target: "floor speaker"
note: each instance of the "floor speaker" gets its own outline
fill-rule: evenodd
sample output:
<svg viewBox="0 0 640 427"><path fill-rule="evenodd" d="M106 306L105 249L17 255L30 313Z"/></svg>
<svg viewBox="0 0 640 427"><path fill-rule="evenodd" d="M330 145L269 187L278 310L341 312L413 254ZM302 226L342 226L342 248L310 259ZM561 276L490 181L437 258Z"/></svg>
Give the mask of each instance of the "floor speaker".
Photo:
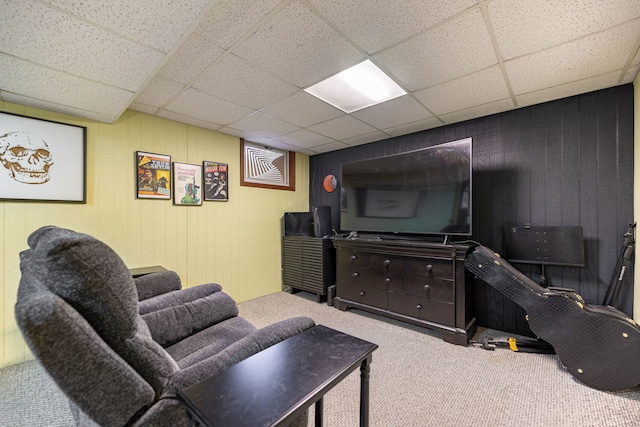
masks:
<svg viewBox="0 0 640 427"><path fill-rule="evenodd" d="M315 237L324 237L331 236L332 232L331 207L329 206L315 206L312 210L313 217L314 233Z"/></svg>

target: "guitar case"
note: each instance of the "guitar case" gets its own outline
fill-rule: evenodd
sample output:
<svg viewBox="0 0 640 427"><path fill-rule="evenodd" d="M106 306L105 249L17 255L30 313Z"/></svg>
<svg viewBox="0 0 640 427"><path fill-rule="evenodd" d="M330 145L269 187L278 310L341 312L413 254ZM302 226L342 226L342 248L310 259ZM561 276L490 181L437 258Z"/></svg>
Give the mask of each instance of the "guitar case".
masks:
<svg viewBox="0 0 640 427"><path fill-rule="evenodd" d="M634 389L640 387L640 326L624 313L610 306L588 305L579 294L569 289L542 287L513 267L498 254L483 246L479 246L466 258L465 265L468 270L523 308L527 314L527 318L531 331L539 338L549 343L554 349L564 367L579 381L593 388L606 391L618 391Z"/></svg>

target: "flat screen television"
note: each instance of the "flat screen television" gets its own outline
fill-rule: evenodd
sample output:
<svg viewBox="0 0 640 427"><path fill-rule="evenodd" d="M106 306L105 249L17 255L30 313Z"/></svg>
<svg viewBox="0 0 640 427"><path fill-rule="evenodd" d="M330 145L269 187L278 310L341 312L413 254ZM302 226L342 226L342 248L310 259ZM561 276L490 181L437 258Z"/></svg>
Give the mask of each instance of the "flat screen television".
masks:
<svg viewBox="0 0 640 427"><path fill-rule="evenodd" d="M340 227L343 232L351 232L398 235L471 236L472 194L472 138L467 138L447 143L393 155L346 163L342 164L341 186Z"/></svg>

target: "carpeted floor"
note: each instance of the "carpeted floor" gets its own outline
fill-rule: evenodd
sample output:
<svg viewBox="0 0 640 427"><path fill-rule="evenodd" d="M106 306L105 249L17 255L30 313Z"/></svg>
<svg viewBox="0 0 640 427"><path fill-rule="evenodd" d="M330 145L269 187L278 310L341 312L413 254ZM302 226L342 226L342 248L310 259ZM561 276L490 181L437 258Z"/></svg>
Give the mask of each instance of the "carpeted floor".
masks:
<svg viewBox="0 0 640 427"><path fill-rule="evenodd" d="M506 349L491 351L473 347L456 346L442 341L437 334L425 329L355 310L344 312L315 301L315 296L303 292L295 295L281 292L239 304L241 315L260 327L291 316L306 315L314 318L316 322L378 344L379 348L373 354L370 389L370 423L371 427L486 426L640 426L640 391L609 393L592 389L578 382L562 368L555 355L516 353ZM0 370L0 426L71 426L72 420L65 399L34 361ZM325 427L350 427L358 425L360 376L357 370L327 394L324 399ZM481 334L503 339L506 335L485 329ZM313 407L309 425L313 425Z"/></svg>

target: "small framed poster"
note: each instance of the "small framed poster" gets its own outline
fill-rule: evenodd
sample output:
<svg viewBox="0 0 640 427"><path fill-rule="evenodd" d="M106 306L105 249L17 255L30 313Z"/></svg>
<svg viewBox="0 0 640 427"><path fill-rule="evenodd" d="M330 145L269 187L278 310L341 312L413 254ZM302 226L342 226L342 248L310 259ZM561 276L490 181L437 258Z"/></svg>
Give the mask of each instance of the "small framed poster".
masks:
<svg viewBox="0 0 640 427"><path fill-rule="evenodd" d="M208 161L203 161L203 182L204 188L203 193L205 201L229 201L228 170L228 164Z"/></svg>
<svg viewBox="0 0 640 427"><path fill-rule="evenodd" d="M202 185L202 166L177 162L173 162L173 205L198 206L202 205L201 191Z"/></svg>
<svg viewBox="0 0 640 427"><path fill-rule="evenodd" d="M86 203L86 127L33 118L4 112L0 112L0 199L12 201L33 201Z"/></svg>
<svg viewBox="0 0 640 427"><path fill-rule="evenodd" d="M136 197L146 199L171 199L171 157L167 155L136 151L136 176L137 188Z"/></svg>

